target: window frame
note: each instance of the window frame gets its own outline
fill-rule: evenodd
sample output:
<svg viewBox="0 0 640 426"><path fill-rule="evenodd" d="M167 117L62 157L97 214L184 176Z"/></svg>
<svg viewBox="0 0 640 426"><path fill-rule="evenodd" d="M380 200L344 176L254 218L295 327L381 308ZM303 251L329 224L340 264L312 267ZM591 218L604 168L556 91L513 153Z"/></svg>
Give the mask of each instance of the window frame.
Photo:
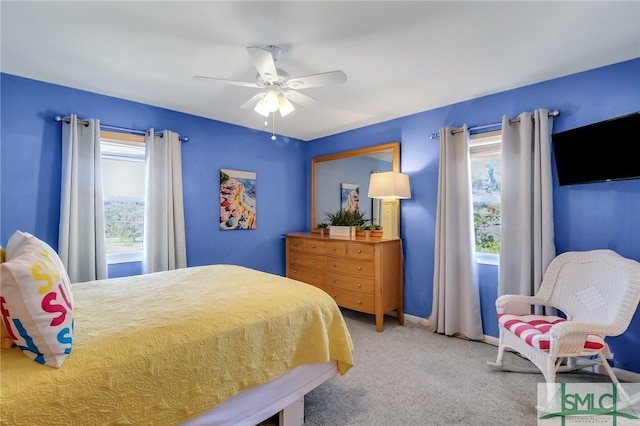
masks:
<svg viewBox="0 0 640 426"><path fill-rule="evenodd" d="M136 146L145 144L145 136L111 131L100 131L100 137L101 147L103 142L123 145ZM106 253L106 257L107 265L136 262L142 262L143 256L143 250L137 250L133 251L112 253ZM140 161L140 157L128 157L125 155L115 158L107 156L106 158L115 159L123 161ZM117 197L110 196L103 194L103 203L110 201L117 201ZM101 152L101 160L105 158ZM141 200L144 201L144 195ZM141 160L144 162L144 158Z"/></svg>
<svg viewBox="0 0 640 426"><path fill-rule="evenodd" d="M469 135L469 160L471 161L475 158L485 155L492 155L497 152L500 153L502 141L502 130L496 130L494 131L476 133L472 135ZM481 264L485 264L499 266L500 254L479 252L475 251L475 236L474 238L474 247L476 263Z"/></svg>

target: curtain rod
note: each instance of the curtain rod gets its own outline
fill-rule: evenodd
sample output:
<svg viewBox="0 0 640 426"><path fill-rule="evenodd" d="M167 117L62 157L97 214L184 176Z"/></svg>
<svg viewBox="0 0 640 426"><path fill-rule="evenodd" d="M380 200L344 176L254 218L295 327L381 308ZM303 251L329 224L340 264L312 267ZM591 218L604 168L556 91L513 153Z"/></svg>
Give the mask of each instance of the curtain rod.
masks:
<svg viewBox="0 0 640 426"><path fill-rule="evenodd" d="M145 135L147 132L143 130L134 129L115 126L100 123L101 129L110 130L121 131L134 134ZM54 116L54 120L58 122L63 121L66 123L70 123L70 117L62 117L59 115ZM181 142L189 142L189 137L185 136L182 136L179 138ZM85 120L80 120L80 118L77 122L88 126L89 122ZM162 137L162 133L157 133L154 135Z"/></svg>
<svg viewBox="0 0 640 426"><path fill-rule="evenodd" d="M466 130L471 131L501 126L503 124L500 122L498 123L494 123L483 125L475 126L469 128ZM560 115L560 111L556 109L556 110L548 112L548 117L555 117ZM429 135L429 139L435 139L439 137L439 133L433 133ZM514 124L512 123L520 122L520 118L509 119L509 124ZM452 134L463 132L462 128L457 128L452 130ZM535 118L532 116L532 121Z"/></svg>

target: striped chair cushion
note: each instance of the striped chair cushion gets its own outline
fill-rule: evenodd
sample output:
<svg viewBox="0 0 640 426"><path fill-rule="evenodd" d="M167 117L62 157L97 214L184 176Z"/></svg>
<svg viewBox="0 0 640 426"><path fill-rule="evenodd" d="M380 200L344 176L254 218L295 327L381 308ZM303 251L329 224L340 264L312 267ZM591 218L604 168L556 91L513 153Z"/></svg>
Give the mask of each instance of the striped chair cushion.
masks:
<svg viewBox="0 0 640 426"><path fill-rule="evenodd" d="M498 314L498 320L500 325L525 341L529 345L544 351L549 351L551 336L547 333L554 325L565 321L565 319L557 316L543 315L524 315ZM602 349L605 345L603 337L595 334L589 334L584 344L584 350L596 352Z"/></svg>

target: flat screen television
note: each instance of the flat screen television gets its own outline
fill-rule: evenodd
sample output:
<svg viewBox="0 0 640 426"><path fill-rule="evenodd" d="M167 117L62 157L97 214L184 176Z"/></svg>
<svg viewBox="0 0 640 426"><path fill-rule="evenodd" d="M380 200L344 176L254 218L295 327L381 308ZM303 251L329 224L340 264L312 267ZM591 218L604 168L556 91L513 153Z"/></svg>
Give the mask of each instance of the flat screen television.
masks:
<svg viewBox="0 0 640 426"><path fill-rule="evenodd" d="M560 186L567 185L640 178L640 111L631 114L573 129L553 134L552 139L555 162Z"/></svg>

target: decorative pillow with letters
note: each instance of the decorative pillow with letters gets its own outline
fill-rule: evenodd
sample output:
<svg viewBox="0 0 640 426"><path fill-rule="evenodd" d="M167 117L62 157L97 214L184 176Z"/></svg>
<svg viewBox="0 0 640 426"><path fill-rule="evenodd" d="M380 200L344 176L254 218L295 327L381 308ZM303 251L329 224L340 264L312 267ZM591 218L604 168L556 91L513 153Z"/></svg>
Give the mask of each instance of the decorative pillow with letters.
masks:
<svg viewBox="0 0 640 426"><path fill-rule="evenodd" d="M69 279L63 264L55 251L46 243L26 232L16 231L7 244L5 261L0 265L1 273L1 284L0 305L3 322L10 337L25 355L39 363L53 367L60 367L71 351L73 336L73 303Z"/></svg>
<svg viewBox="0 0 640 426"><path fill-rule="evenodd" d="M7 330L4 322L4 318L2 316L0 323L1 336L0 345L1 349L9 349L14 346L13 340L11 338ZM5 252L4 248L0 246L0 264L5 261ZM1 290L1 285L0 287ZM0 283L1 284L1 280Z"/></svg>

